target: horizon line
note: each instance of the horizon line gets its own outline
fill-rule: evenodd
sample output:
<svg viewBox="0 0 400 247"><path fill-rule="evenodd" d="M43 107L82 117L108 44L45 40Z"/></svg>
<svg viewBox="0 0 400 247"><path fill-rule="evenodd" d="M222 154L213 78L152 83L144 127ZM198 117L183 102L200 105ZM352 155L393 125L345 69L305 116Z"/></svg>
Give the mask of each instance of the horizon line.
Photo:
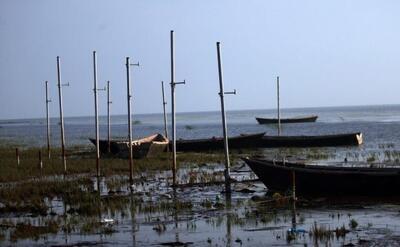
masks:
<svg viewBox="0 0 400 247"><path fill-rule="evenodd" d="M326 106L322 106L300 107L288 107L280 108L281 110L283 109L287 110L300 109L305 109L328 108L333 108L356 107L366 107L389 106L393 106L400 105L400 104L374 104L368 105L348 105ZM42 119L47 118L44 116L42 117L20 118L1 118L0 121L4 121L25 120L29 119L31 120L38 119ZM221 110L201 110L199 111L193 111L177 112L177 114L182 114L201 113L214 112L218 112ZM241 109L227 110L226 112L244 111L267 110L276 110L276 108L267 108L263 109L257 108L258 109L252 108L254 109ZM163 112L154 112L150 113L134 113L131 115L150 115L163 114ZM90 117L94 117L94 115L75 115L73 116L66 116L63 118L69 118ZM110 116L119 116L126 115L128 114L114 114ZM99 115L99 117L107 117L107 115ZM53 118L59 118L57 117L50 117ZM167 112L168 115L171 112Z"/></svg>

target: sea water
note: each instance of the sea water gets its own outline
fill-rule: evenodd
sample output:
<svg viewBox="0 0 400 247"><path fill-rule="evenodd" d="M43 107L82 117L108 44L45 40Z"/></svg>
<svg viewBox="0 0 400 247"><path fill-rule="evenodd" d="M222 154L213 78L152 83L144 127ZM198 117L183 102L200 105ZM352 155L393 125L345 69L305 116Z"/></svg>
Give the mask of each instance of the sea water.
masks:
<svg viewBox="0 0 400 247"><path fill-rule="evenodd" d="M318 115L317 121L313 123L282 124L282 135L318 135L363 132L364 144L359 147L347 147L338 150L349 152L368 152L373 153L388 149L394 152L400 151L400 105L378 105L372 106L323 107L311 108L281 109L281 118L310 115ZM28 147L46 147L46 118L36 119L0 120L0 145L16 145ZM204 112L177 113L176 117L177 131L177 139L185 139L208 138L222 136L221 112L217 111ZM268 135L277 135L277 125L259 125L254 117L276 117L276 110L269 110L249 110L227 111L227 119L229 136L239 135L243 133L255 133L264 132ZM92 145L87 138L95 138L95 124L93 115L86 117L65 117L65 138L67 147L73 146ZM163 114L133 114L133 137L137 138L146 136L156 133L164 133ZM112 115L111 120L111 134L113 139L126 139L128 135L127 115ZM60 131L59 118L51 118L51 141L54 146L60 146ZM99 119L100 123L100 138L107 139L107 117L102 115ZM171 117L168 113L168 132L172 133L170 123Z"/></svg>

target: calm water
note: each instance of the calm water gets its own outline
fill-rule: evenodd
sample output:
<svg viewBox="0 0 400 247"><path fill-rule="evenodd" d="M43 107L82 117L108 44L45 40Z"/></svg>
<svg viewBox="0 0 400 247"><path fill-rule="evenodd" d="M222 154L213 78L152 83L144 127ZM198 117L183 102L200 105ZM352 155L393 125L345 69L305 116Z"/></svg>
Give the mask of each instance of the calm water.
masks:
<svg viewBox="0 0 400 247"><path fill-rule="evenodd" d="M286 117L315 114L319 116L317 123L304 123L283 125L283 135L314 135L356 132L361 132L365 135L363 149L374 150L385 144L396 150L400 145L400 105L384 106L333 107L325 108L282 109L282 116ZM30 146L46 146L46 119L24 119L22 120L0 120L0 139L3 144L12 144ZM217 136L222 136L221 119L220 112L177 113L177 138L190 139ZM237 135L245 133L265 132L269 135L277 135L277 125L259 125L255 120L255 116L275 117L275 110L243 110L241 111L231 111L227 113L228 131L230 135ZM88 138L94 136L94 117L69 117L65 119L66 146L83 145L90 145ZM164 133L162 114L133 115L133 120L140 122L133 126L133 137L141 137L155 133ZM127 138L127 117L123 115L112 116L112 125L111 129L113 138ZM57 118L51 118L52 145L60 145L60 132ZM107 122L106 117L100 117L100 134L102 138L106 138L107 132Z"/></svg>

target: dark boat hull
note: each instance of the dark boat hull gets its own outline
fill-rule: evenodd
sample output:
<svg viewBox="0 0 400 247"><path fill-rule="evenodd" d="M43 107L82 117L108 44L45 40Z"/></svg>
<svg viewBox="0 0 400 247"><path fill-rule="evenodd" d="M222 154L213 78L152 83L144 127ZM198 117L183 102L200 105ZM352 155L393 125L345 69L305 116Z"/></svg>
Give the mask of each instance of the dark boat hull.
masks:
<svg viewBox="0 0 400 247"><path fill-rule="evenodd" d="M314 122L317 120L318 116L307 116L305 117L286 118L281 118L280 120L281 124L288 123L299 123L310 122ZM262 118L256 117L257 122L260 124L276 124L278 123L278 119L276 118Z"/></svg>
<svg viewBox="0 0 400 247"><path fill-rule="evenodd" d="M106 140L99 140L99 149L101 153L109 153L108 150L108 141ZM116 141L110 141L110 153L112 154L116 154L120 152L118 145L117 146ZM91 138L89 138L90 142L95 145L96 145L96 140Z"/></svg>
<svg viewBox="0 0 400 247"><path fill-rule="evenodd" d="M243 159L258 177L267 187L268 189L282 191L290 190L292 187L292 172L295 172L296 188L296 193L306 195L306 194L329 195L399 195L400 193L398 189L400 185L400 168L374 168L336 167L332 167L300 164L296 163L288 163L276 162L268 160L252 159L245 158Z"/></svg>
<svg viewBox="0 0 400 247"><path fill-rule="evenodd" d="M176 147L177 151L205 151L220 150L224 149L224 143L223 138L213 138L209 139L184 140L176 140ZM256 134L249 134L233 137L228 138L229 149L253 148L257 146L260 142L265 133L258 133Z"/></svg>
<svg viewBox="0 0 400 247"><path fill-rule="evenodd" d="M350 133L348 134L325 135L315 136L265 136L260 140L259 147L271 148L278 147L314 147L337 146L352 146L361 145L363 142L363 138L362 133Z"/></svg>
<svg viewBox="0 0 400 247"><path fill-rule="evenodd" d="M151 157L163 152L168 148L169 142L165 137L159 134L158 134L136 140L132 141L133 145L132 146L132 153L134 158L138 158ZM108 140L99 140L99 149L101 153L110 153L114 155L117 155L124 158L129 156L129 142L121 140L121 141L114 140L110 141L110 152L108 152ZM96 146L96 139L88 139Z"/></svg>

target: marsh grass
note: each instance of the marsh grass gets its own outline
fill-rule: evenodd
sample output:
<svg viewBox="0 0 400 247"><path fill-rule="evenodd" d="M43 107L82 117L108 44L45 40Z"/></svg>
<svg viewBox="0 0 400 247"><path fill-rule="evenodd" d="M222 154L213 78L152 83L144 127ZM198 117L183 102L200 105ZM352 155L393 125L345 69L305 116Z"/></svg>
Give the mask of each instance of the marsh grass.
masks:
<svg viewBox="0 0 400 247"><path fill-rule="evenodd" d="M52 159L43 158L44 165L42 171L38 166L38 159L37 154L40 148L25 148L20 151L21 164L17 167L15 156L15 149L0 147L0 215L22 215L43 216L54 213L50 202L55 199L61 200L65 204L64 211L70 215L93 216L106 212L111 213L121 212L125 215L128 210L127 206L132 199L125 196L116 196L113 192L122 190L128 185L127 175L129 171L127 160L109 157L105 156L101 161L101 172L106 177L105 182L107 189L112 192L105 197L98 192L91 177L95 172L95 161L93 152L84 147L69 148L67 160L67 175L64 174L59 150L54 149L52 153ZM163 153L154 158L135 160L134 164L135 172L141 172L170 169L170 153ZM193 153L179 153L178 162L183 165L203 166L208 163L217 163L223 160L223 153L209 153L205 154ZM165 211L169 212L175 208L179 210L190 210L194 205L190 202L160 202L143 206L140 211L145 212ZM213 181L222 174L211 173L200 176L200 180ZM241 156L242 152L233 155L233 160ZM66 230L71 229L67 225Z"/></svg>
<svg viewBox="0 0 400 247"><path fill-rule="evenodd" d="M0 188L0 202L4 204L0 209L0 213L15 213L19 212L23 214L45 215L49 215L49 201L59 197L65 204L66 213L71 215L90 216L101 215L102 211L114 214L121 211L126 211L131 200L128 196L101 196L98 192L93 189L93 182L88 178L79 178L74 180L50 181L41 181L21 183L14 187Z"/></svg>
<svg viewBox="0 0 400 247"><path fill-rule="evenodd" d="M309 232L309 234L310 236L316 238L314 239L323 240L330 239L333 235L333 231L330 230L330 229L323 225L318 225L317 221L316 223L315 221Z"/></svg>
<svg viewBox="0 0 400 247"><path fill-rule="evenodd" d="M354 230L355 229L357 228L358 224L358 223L355 219L351 219L349 222L349 227Z"/></svg>
<svg viewBox="0 0 400 247"><path fill-rule="evenodd" d="M48 201L50 201L54 198L62 198L65 203L70 204L74 204L78 202L83 204L87 202L93 202L93 193L89 193L92 191L92 181L88 178L80 178L73 180L63 180L45 181L43 180L22 182L18 184L12 184L8 186L4 186L0 188L0 201L4 206L0 208L0 213L5 214L15 213L27 214L27 213L35 215L47 215L49 209L49 205Z"/></svg>
<svg viewBox="0 0 400 247"><path fill-rule="evenodd" d="M52 158L48 159L45 150L38 148L20 148L20 165L17 166L14 147L8 147L0 146L0 217L16 217L22 219L39 216L39 219L51 219L45 222L13 222L6 235L0 230L0 240L6 238L10 241L18 241L18 239L27 239L38 240L42 235L56 234L60 231L68 234L72 233L91 234L113 234L114 227L101 224L100 220L102 216L114 218L130 216L138 213L148 215L151 219L155 215L164 215L170 218L173 212L186 212L190 213L198 209L198 205L190 200L171 200L143 201L143 195L127 194L126 188L129 182L127 178L129 171L128 160L103 155L101 161L101 172L105 186L108 190L108 195L101 194L97 189L93 176L97 170L93 148L83 147L68 147L67 152L67 173L64 172L59 149L52 149ZM224 162L223 152L210 152L208 153L177 153L178 165L188 167L201 167ZM169 170L171 166L171 153L162 153L156 157L134 160L134 173ZM201 173L198 179L205 182L213 181L223 175L217 172ZM254 151L243 150L232 153L231 158L232 162L236 162L241 157L247 154L252 155ZM63 205L59 210L53 211L52 203L61 201ZM43 169L39 168L38 151L42 151L43 163ZM223 209L225 204L212 202L211 206L218 209ZM239 217L232 217L232 220L240 223L244 220ZM115 193L117 190L123 193Z"/></svg>
<svg viewBox="0 0 400 247"><path fill-rule="evenodd" d="M52 158L48 159L45 149L35 148L28 148L20 149L20 165L17 165L16 159L15 148L0 146L0 183L24 180L51 176L55 176L79 174L85 174L96 175L96 162L94 149L86 146L78 147L71 147L67 149L67 171L64 173L60 149L52 149ZM155 157L134 160L133 164L134 172L142 172L158 170L168 170L171 166L171 153L162 153ZM193 164L198 165L214 163L222 163L224 159L222 151L220 152L198 153L178 153L177 158L178 166L183 165L189 165ZM107 155L102 155L100 162L100 171L102 175L107 177L113 175L125 175L129 174L129 169L128 160ZM246 155L254 155L256 152L252 150L240 150L231 153L231 157L232 163L236 162L242 157ZM42 151L43 163L43 169L39 168L38 152Z"/></svg>
<svg viewBox="0 0 400 247"><path fill-rule="evenodd" d="M346 234L350 232L350 231L346 229L344 225L343 226L339 228L339 227L335 229L336 238L340 238L340 237L344 238L346 235Z"/></svg>

